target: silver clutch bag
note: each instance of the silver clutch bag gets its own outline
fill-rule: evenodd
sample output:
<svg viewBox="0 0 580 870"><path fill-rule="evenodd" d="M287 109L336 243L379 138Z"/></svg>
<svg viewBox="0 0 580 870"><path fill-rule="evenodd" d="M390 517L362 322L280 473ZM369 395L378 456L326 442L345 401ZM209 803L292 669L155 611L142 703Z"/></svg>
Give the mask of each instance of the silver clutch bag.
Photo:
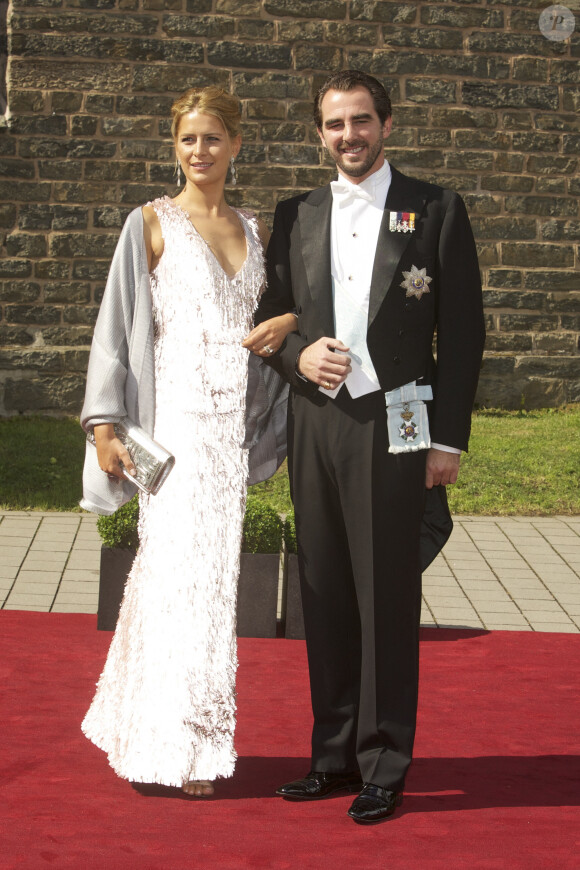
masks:
<svg viewBox="0 0 580 870"><path fill-rule="evenodd" d="M124 476L138 487L144 493L156 495L175 463L175 457L157 442L152 439L143 429L135 424L127 417L114 425L115 433L127 450L136 468L136 476L131 476L121 464L121 468ZM95 444L94 435L92 431L87 436L88 440Z"/></svg>

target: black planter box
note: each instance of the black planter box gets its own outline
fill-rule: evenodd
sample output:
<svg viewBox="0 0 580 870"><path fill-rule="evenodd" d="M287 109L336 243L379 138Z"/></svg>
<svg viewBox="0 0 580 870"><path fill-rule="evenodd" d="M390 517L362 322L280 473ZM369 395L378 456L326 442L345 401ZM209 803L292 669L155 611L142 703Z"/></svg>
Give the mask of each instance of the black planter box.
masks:
<svg viewBox="0 0 580 870"><path fill-rule="evenodd" d="M237 620L237 636L242 637L276 637L279 564L279 554L250 554L242 553L238 593ZM100 576L97 625L98 630L114 631L127 578L133 562L135 554L132 550L102 546L101 551Z"/></svg>
<svg viewBox="0 0 580 870"><path fill-rule="evenodd" d="M294 554L288 554L286 557L286 581L285 585L286 589L285 614L285 637L289 639L304 639L305 635L298 566L298 557Z"/></svg>

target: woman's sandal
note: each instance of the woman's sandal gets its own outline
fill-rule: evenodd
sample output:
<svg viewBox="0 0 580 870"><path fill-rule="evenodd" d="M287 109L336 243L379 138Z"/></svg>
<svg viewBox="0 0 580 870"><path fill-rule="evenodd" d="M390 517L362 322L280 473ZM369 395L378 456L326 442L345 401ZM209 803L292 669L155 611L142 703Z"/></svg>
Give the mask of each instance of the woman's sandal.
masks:
<svg viewBox="0 0 580 870"><path fill-rule="evenodd" d="M199 781L193 780L184 783L182 786L182 791L187 794L192 796L203 797L214 795L214 787L212 782L203 780Z"/></svg>

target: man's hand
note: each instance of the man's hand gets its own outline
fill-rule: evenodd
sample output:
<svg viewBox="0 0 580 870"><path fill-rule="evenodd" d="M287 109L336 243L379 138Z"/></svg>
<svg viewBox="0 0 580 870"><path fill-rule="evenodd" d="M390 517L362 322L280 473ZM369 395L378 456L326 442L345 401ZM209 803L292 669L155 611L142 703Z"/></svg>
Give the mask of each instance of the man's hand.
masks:
<svg viewBox="0 0 580 870"><path fill-rule="evenodd" d="M446 485L456 483L458 476L461 454L452 453L434 448L430 448L427 454L426 467L426 488L430 490L433 486L440 485Z"/></svg>
<svg viewBox="0 0 580 870"><path fill-rule="evenodd" d="M344 354L349 350L340 340L327 337L323 337L312 344L304 348L299 357L298 364L298 370L304 377L328 390L332 390L339 386L351 371L350 358ZM337 354L334 349L342 352Z"/></svg>

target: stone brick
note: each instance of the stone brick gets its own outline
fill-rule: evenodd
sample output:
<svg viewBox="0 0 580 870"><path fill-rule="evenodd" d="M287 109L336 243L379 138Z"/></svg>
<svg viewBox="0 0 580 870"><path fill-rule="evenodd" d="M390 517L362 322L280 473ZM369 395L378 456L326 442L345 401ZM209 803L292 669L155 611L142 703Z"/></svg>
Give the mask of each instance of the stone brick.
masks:
<svg viewBox="0 0 580 870"><path fill-rule="evenodd" d="M91 345L93 331L92 327L59 327L44 328L42 333L45 345L50 346L74 347Z"/></svg>
<svg viewBox="0 0 580 870"><path fill-rule="evenodd" d="M518 288L522 286L522 274L520 270L500 269L490 269L487 274L487 284L489 287L508 288Z"/></svg>
<svg viewBox="0 0 580 870"><path fill-rule="evenodd" d="M477 151L473 152L453 152L446 155L446 165L448 169L480 170L479 171L492 169L494 164L493 154Z"/></svg>
<svg viewBox="0 0 580 870"><path fill-rule="evenodd" d="M11 122L11 130L12 134L20 136L32 136L37 135L50 136L65 136L67 133L67 127L66 116L62 115L46 116L34 116L20 115L13 118Z"/></svg>
<svg viewBox="0 0 580 870"><path fill-rule="evenodd" d="M511 139L510 135L502 132L485 130L458 130L455 135L455 142L457 147L462 149L469 148L477 148L489 150L502 149L508 149L511 145Z"/></svg>
<svg viewBox="0 0 580 870"><path fill-rule="evenodd" d="M263 142L303 142L305 134L305 129L303 125L285 122L281 123L272 123L266 122L261 125L261 134Z"/></svg>
<svg viewBox="0 0 580 870"><path fill-rule="evenodd" d="M429 123L429 110L425 107L415 105L413 106L397 106L393 107L393 117L395 126L408 126L412 127L419 126L427 126ZM433 112L439 111L443 112L449 110L441 109L437 109ZM444 124L436 124L433 122L435 126L447 126Z"/></svg>
<svg viewBox="0 0 580 870"><path fill-rule="evenodd" d="M580 83L580 68L577 60L564 60L552 59L550 67L550 75L549 79L551 82L564 84L573 83Z"/></svg>
<svg viewBox="0 0 580 870"><path fill-rule="evenodd" d="M36 234L29 234L16 232L8 235L5 243L6 251L9 257L40 257L46 255L46 240L43 236Z"/></svg>
<svg viewBox="0 0 580 870"><path fill-rule="evenodd" d="M464 198L464 200L468 213L495 215L500 212L502 203L500 198L479 193L477 194L467 194Z"/></svg>
<svg viewBox="0 0 580 870"><path fill-rule="evenodd" d="M419 166L423 168L432 167L439 167L444 165L444 158L442 152L435 150L390 149L387 144L385 152L389 160L394 162L396 166Z"/></svg>
<svg viewBox="0 0 580 870"><path fill-rule="evenodd" d="M67 91L62 92L54 92L50 94L51 104L51 110L57 114L75 112L80 111L83 97L82 93Z"/></svg>
<svg viewBox="0 0 580 870"><path fill-rule="evenodd" d="M45 100L44 96L41 92L26 90L20 91L15 87L10 87L10 108L12 113L27 112L39 112L44 113L45 109Z"/></svg>
<svg viewBox="0 0 580 870"><path fill-rule="evenodd" d="M59 231L69 229L86 229L88 224L88 213L86 208L80 208L67 206L55 205L53 208L53 213L52 230Z"/></svg>
<svg viewBox="0 0 580 870"><path fill-rule="evenodd" d="M413 168L413 176L420 179L439 186L460 192L475 191L478 186L478 179L474 176L469 176L464 173L455 174L453 173L439 172L435 170L424 171L419 167Z"/></svg>
<svg viewBox="0 0 580 870"><path fill-rule="evenodd" d="M171 37L177 36L184 37L208 37L214 39L221 39L233 35L235 30L235 22L233 18L211 15L206 16L164 15L162 26L164 32Z"/></svg>
<svg viewBox="0 0 580 870"><path fill-rule="evenodd" d="M495 243L489 244L482 242L478 242L476 245L477 252L480 268L486 268L484 267L495 265L499 263L499 256L498 247Z"/></svg>
<svg viewBox="0 0 580 870"><path fill-rule="evenodd" d="M73 265L72 275L73 279L94 281L106 279L110 266L110 258L103 260L91 259L86 261L76 260Z"/></svg>
<svg viewBox="0 0 580 870"><path fill-rule="evenodd" d="M518 360L518 373L522 375L530 377L535 376L569 378L573 378L577 380L578 374L578 355L568 357L555 357L527 356Z"/></svg>
<svg viewBox="0 0 580 870"><path fill-rule="evenodd" d="M247 118L255 120L284 120L286 113L286 109L284 104L276 100L253 100L248 102L247 109Z"/></svg>
<svg viewBox="0 0 580 870"><path fill-rule="evenodd" d="M38 301L40 295L41 289L40 285L32 282L10 281L0 283L0 302L7 302L30 303Z"/></svg>
<svg viewBox="0 0 580 870"><path fill-rule="evenodd" d="M117 186L113 184L106 186L102 184L94 183L72 183L65 181L53 184L53 197L56 202L83 203L103 202L114 201L118 194Z"/></svg>
<svg viewBox="0 0 580 870"><path fill-rule="evenodd" d="M522 176L496 175L490 175L481 177L481 186L483 190L528 192L531 191L534 185L534 180L532 177Z"/></svg>
<svg viewBox="0 0 580 870"><path fill-rule="evenodd" d="M555 333L548 333L541 335L534 336L534 351L546 354L574 355L577 350L577 340L575 336L567 334Z"/></svg>
<svg viewBox="0 0 580 870"><path fill-rule="evenodd" d="M563 91L563 102L562 106L565 112L566 111L577 113L580 109L580 88L570 88Z"/></svg>
<svg viewBox="0 0 580 870"><path fill-rule="evenodd" d="M114 97L104 94L87 94L85 104L86 111L89 113L100 114L109 114L113 112L114 108Z"/></svg>
<svg viewBox="0 0 580 870"><path fill-rule="evenodd" d="M73 136L81 136L96 135L98 124L98 118L85 115L76 115L71 120L71 132Z"/></svg>
<svg viewBox="0 0 580 870"><path fill-rule="evenodd" d="M296 183L299 188L313 189L323 186L327 184L336 177L336 169L329 167L320 167L318 168L300 168L296 170Z"/></svg>
<svg viewBox="0 0 580 870"><path fill-rule="evenodd" d="M535 124L538 129L545 130L574 131L580 130L580 119L577 114L573 115L563 114L536 114L535 119Z"/></svg>
<svg viewBox="0 0 580 870"><path fill-rule="evenodd" d="M114 63L110 61L88 64L84 61L71 61L62 58L57 60L43 60L42 65L43 86L47 90L63 90L96 91L100 93L121 93L129 88L131 80L131 66L127 63ZM24 88L36 88L38 80L38 66L24 59L14 57L11 61L11 78L14 85Z"/></svg>
<svg viewBox="0 0 580 870"><path fill-rule="evenodd" d="M57 283L46 283L44 290L44 296L45 302L56 303L90 303L91 291L90 285L85 283L67 282L59 282Z"/></svg>
<svg viewBox="0 0 580 870"><path fill-rule="evenodd" d="M542 157L544 156L531 155L528 159L528 165L527 163L528 172L540 174L550 174L573 175L577 170L578 162L575 158L561 157L555 155Z"/></svg>
<svg viewBox="0 0 580 870"><path fill-rule="evenodd" d="M145 91L149 93L158 92L165 94L169 92L176 95L190 87L203 87L213 84L229 89L229 71L218 69L194 69L190 64L178 66L173 64L160 66L148 64L146 65L134 65L132 73L132 83L131 90L136 93Z"/></svg>
<svg viewBox="0 0 580 870"><path fill-rule="evenodd" d="M78 374L61 374L58 378L41 376L31 380L21 378L14 380L9 378L5 381L4 390L4 407L7 412L24 412L35 411L39 412L74 413L78 414L83 402L85 385L85 378Z"/></svg>
<svg viewBox="0 0 580 870"><path fill-rule="evenodd" d="M432 122L435 127L446 127L451 129L466 128L476 128L481 127L486 129L495 127L497 123L497 114L493 112L464 109L450 108L444 108L436 106L432 111Z"/></svg>
<svg viewBox="0 0 580 870"><path fill-rule="evenodd" d="M517 132L513 134L513 146L515 150L531 151L535 152L540 151L548 151L552 153L560 149L560 136L555 134L524 132Z"/></svg>
<svg viewBox="0 0 580 870"><path fill-rule="evenodd" d="M291 66L291 56L290 49L284 46L261 44L244 44L232 42L218 41L207 46L207 54L209 63L216 66L225 67L247 67L255 69L265 68L286 69Z"/></svg>
<svg viewBox="0 0 580 870"><path fill-rule="evenodd" d="M443 147L451 146L451 133L447 130L438 130L420 130L418 134L418 143L420 146ZM393 137L397 131L394 131L389 138L389 144L393 145ZM411 138L408 144L412 145L413 130L409 130ZM395 144L407 144L398 142Z"/></svg>
<svg viewBox="0 0 580 870"><path fill-rule="evenodd" d="M435 49L462 50L463 36L461 32L443 29L406 27L398 28L388 25L383 28L383 38L385 46L410 47Z"/></svg>
<svg viewBox="0 0 580 870"><path fill-rule="evenodd" d="M422 103L451 103L456 101L456 86L454 82L449 82L433 80L418 80L407 80L405 91L407 99L413 102Z"/></svg>
<svg viewBox="0 0 580 870"><path fill-rule="evenodd" d="M576 134L565 134L563 137L563 150L564 154L573 154L577 155L580 154L580 133Z"/></svg>
<svg viewBox="0 0 580 870"><path fill-rule="evenodd" d="M19 152L20 156L29 160L51 158L65 158L69 155L70 143L64 140L55 140L30 139L20 142ZM30 169L30 177L34 178L34 164L27 162Z"/></svg>
<svg viewBox="0 0 580 870"><path fill-rule="evenodd" d="M146 167L145 163L132 161L123 162L85 161L85 177L87 180L110 181L124 181L143 182L147 180Z"/></svg>
<svg viewBox="0 0 580 870"><path fill-rule="evenodd" d="M237 22L237 34L240 39L252 39L259 40L263 42L267 40L274 41L275 37L275 28L273 22L249 19L242 19Z"/></svg>
<svg viewBox="0 0 580 870"><path fill-rule="evenodd" d="M12 138L8 138L9 134L7 127L0 127L0 155L7 157L16 156L16 140Z"/></svg>
<svg viewBox="0 0 580 870"><path fill-rule="evenodd" d="M114 206L104 206L106 207L95 208L93 212L93 224L95 228L121 228L124 224L127 217L130 212L130 208L121 208Z"/></svg>
<svg viewBox="0 0 580 870"><path fill-rule="evenodd" d="M546 297L544 293L525 291L511 291L506 289L504 290L485 290L483 295L485 308L498 308L516 310L520 309L533 310L543 310ZM496 272L499 270L492 270Z"/></svg>
<svg viewBox="0 0 580 870"><path fill-rule="evenodd" d="M264 0L263 7L266 12L274 16L287 16L303 18L318 18L330 20L344 20L346 11L346 2L342 0Z"/></svg>
<svg viewBox="0 0 580 870"><path fill-rule="evenodd" d="M536 30L537 35L523 35L506 32L475 32L467 37L467 47L469 51L475 54L489 52L494 54L505 53L511 56L529 56L533 57L551 55L562 50L556 43L548 41ZM537 29L537 19L535 26Z"/></svg>
<svg viewBox="0 0 580 870"><path fill-rule="evenodd" d="M341 67L343 55L340 49L329 46L316 46L316 48L306 45L298 45L295 52L295 64L297 70L304 69L308 69L325 70L331 72Z"/></svg>
<svg viewBox="0 0 580 870"><path fill-rule="evenodd" d="M508 314L500 313L499 319L500 330L504 332L548 332L557 329L558 324L557 317L544 314Z"/></svg>
<svg viewBox="0 0 580 870"><path fill-rule="evenodd" d="M570 271L552 271L534 270L534 271L524 271L524 286L529 289L540 289L546 291L576 291L580 289L580 274ZM526 269L530 264L524 260L522 264Z"/></svg>
<svg viewBox="0 0 580 870"><path fill-rule="evenodd" d="M261 12L261 4L260 0L217 0L216 7L217 14L229 14L237 16L259 16ZM204 11L211 12L211 0L207 0L207 8L198 11ZM190 0L188 0L188 11L193 11L189 5Z"/></svg>
<svg viewBox="0 0 580 870"><path fill-rule="evenodd" d="M378 41L378 26L369 24L361 24L338 22L329 22L324 25L324 34L328 42L343 45L363 45L368 46L377 45Z"/></svg>
<svg viewBox="0 0 580 870"><path fill-rule="evenodd" d="M135 184L128 184L122 186L118 199L119 203L128 203L136 206L157 198L166 194L167 190L167 186L158 184L141 185Z"/></svg>
<svg viewBox="0 0 580 870"><path fill-rule="evenodd" d="M548 78L549 60L535 57L514 57L513 74L513 79L523 81L534 81L547 82Z"/></svg>
<svg viewBox="0 0 580 870"><path fill-rule="evenodd" d="M93 325L96 321L99 309L98 307L91 307L84 305L69 305L63 309L63 323L68 324Z"/></svg>
<svg viewBox="0 0 580 870"><path fill-rule="evenodd" d="M0 203L0 228L9 229L13 227L16 221L17 210L15 205L11 203Z"/></svg>
<svg viewBox="0 0 580 870"><path fill-rule="evenodd" d="M49 252L51 256L68 258L83 257L93 257L97 250L101 257L112 256L118 236L109 234L73 233L61 233L51 237L49 241Z"/></svg>
<svg viewBox="0 0 580 870"><path fill-rule="evenodd" d="M505 217L482 217L474 216L471 220L472 227L476 240L490 239L517 239L530 240L536 238L536 222L534 219Z"/></svg>
<svg viewBox="0 0 580 870"><path fill-rule="evenodd" d="M64 180L74 181L82 178L82 162L79 160L73 160L66 158L57 160L42 160L37 162L38 174L41 179Z"/></svg>
<svg viewBox="0 0 580 870"><path fill-rule="evenodd" d="M324 27L321 22L309 21L282 20L278 22L278 40L282 42L293 42L297 41L304 42L322 42L324 38Z"/></svg>
<svg viewBox="0 0 580 870"><path fill-rule="evenodd" d="M147 140L133 140L131 139L120 143L119 152L120 159L141 159L147 161L170 161L174 159L173 143Z"/></svg>
<svg viewBox="0 0 580 870"><path fill-rule="evenodd" d="M503 10L489 10L476 8L462 9L457 7L453 8L429 4L421 7L421 23L428 25L441 25L459 28L485 27L490 28L501 28L504 24Z"/></svg>
<svg viewBox="0 0 580 870"><path fill-rule="evenodd" d="M33 305L7 305L5 309L5 318L7 323L12 324L54 324L60 322L61 317L61 313L60 309L43 305L31 306Z"/></svg>
<svg viewBox="0 0 580 870"><path fill-rule="evenodd" d="M485 344L486 351L499 352L520 353L532 351L533 344L531 336L523 333L510 333L506 334L490 332L488 331Z"/></svg>
<svg viewBox="0 0 580 870"><path fill-rule="evenodd" d="M505 199L505 207L507 212L513 214L521 213L528 214L535 214L545 216L576 216L578 213L578 203L575 199L560 197L522 196L507 196Z"/></svg>
<svg viewBox="0 0 580 870"><path fill-rule="evenodd" d="M384 23L405 24L411 24L416 22L417 16L417 3L387 3L382 0L351 0L350 16L352 20L360 20L375 21Z"/></svg>
<svg viewBox="0 0 580 870"><path fill-rule="evenodd" d="M268 147L268 153L269 161L274 164L282 164L300 166L318 164L319 160L318 154L319 150L316 146L283 144L270 144Z"/></svg>
<svg viewBox="0 0 580 870"><path fill-rule="evenodd" d="M60 372L63 370L63 356L57 351L32 348L28 348L25 350L18 350L0 351L0 370L8 371L22 369L39 369L45 372L49 371Z"/></svg>
<svg viewBox="0 0 580 870"><path fill-rule="evenodd" d="M557 86L531 86L516 84L502 84L466 81L462 86L462 99L465 104L473 106L482 106L496 108L511 108L558 109L559 103L559 95Z"/></svg>
<svg viewBox="0 0 580 870"><path fill-rule="evenodd" d="M512 173L517 172L522 172L524 167L526 157L522 154L509 152L500 152L495 154L494 159L494 170L501 172L508 172Z"/></svg>
<svg viewBox="0 0 580 870"><path fill-rule="evenodd" d="M68 279L70 272L70 264L65 261L57 261L53 259L47 259L45 260L39 260L34 263L34 274L35 278L43 279L64 280Z"/></svg>
<svg viewBox="0 0 580 870"><path fill-rule="evenodd" d="M544 266L560 268L571 268L574 264L574 248L570 245L565 245L514 243L502 243L502 261L504 265L524 265L528 267L540 267Z"/></svg>
<svg viewBox="0 0 580 870"><path fill-rule="evenodd" d="M18 222L18 226L20 230L33 229L38 230L43 229L47 230L52 227L53 211L51 206L47 204L42 204L38 205L32 204L22 206L19 211Z"/></svg>
<svg viewBox="0 0 580 870"><path fill-rule="evenodd" d="M551 220L542 222L541 230L542 238L548 241L580 241L580 221L561 221Z"/></svg>
<svg viewBox="0 0 580 870"><path fill-rule="evenodd" d="M537 193L565 194L567 189L565 178L557 178L541 177L536 180L536 189Z"/></svg>
<svg viewBox="0 0 580 870"><path fill-rule="evenodd" d="M0 278L25 278L30 276L32 272L32 267L30 262L25 260L1 258L0 261Z"/></svg>
<svg viewBox="0 0 580 870"><path fill-rule="evenodd" d="M502 125L505 130L527 130L532 129L532 117L531 113L526 111L512 112L506 112L503 113L503 123Z"/></svg>
<svg viewBox="0 0 580 870"><path fill-rule="evenodd" d="M26 329L21 327L7 326L4 324L0 324L0 346L30 346L34 341L34 334Z"/></svg>

